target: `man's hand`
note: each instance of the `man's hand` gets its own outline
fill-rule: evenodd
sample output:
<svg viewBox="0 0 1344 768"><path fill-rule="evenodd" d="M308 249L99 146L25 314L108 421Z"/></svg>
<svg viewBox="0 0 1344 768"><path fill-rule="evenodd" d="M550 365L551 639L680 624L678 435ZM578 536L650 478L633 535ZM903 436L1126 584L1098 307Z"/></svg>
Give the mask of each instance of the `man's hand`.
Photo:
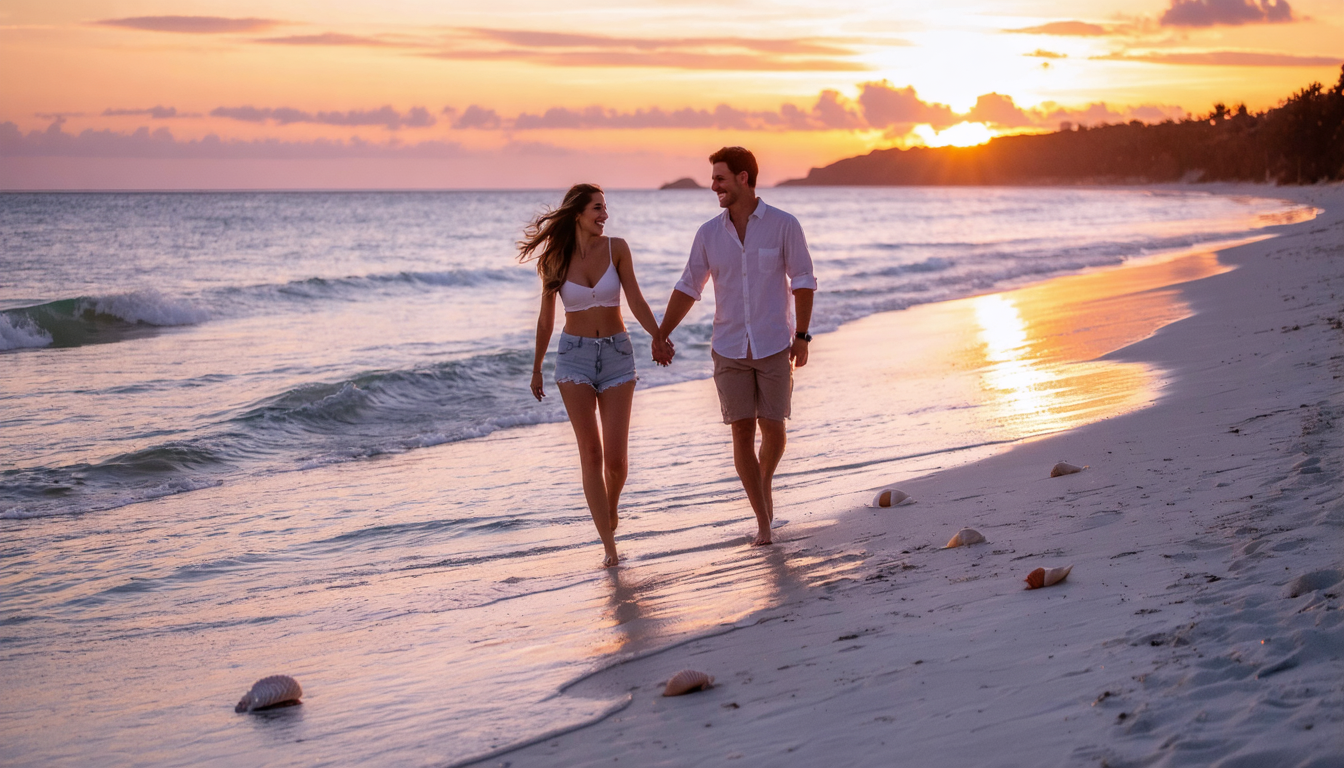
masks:
<svg viewBox="0 0 1344 768"><path fill-rule="evenodd" d="M654 361L661 366L668 366L671 362L675 354L674 344L667 338L654 338L652 341L652 356Z"/></svg>
<svg viewBox="0 0 1344 768"><path fill-rule="evenodd" d="M806 365L808 357L809 342L799 338L795 338L790 349L790 358L795 367L802 367Z"/></svg>

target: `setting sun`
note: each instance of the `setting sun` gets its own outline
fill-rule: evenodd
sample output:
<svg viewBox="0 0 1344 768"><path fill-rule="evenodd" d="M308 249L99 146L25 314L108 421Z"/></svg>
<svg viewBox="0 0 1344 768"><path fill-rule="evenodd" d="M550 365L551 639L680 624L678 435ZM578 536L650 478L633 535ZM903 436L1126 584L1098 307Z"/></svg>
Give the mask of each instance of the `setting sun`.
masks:
<svg viewBox="0 0 1344 768"><path fill-rule="evenodd" d="M916 126L913 132L926 147L943 147L947 146L964 147L973 146L985 143L994 138L995 134L990 128L983 123L963 122L941 131L937 131L927 124Z"/></svg>

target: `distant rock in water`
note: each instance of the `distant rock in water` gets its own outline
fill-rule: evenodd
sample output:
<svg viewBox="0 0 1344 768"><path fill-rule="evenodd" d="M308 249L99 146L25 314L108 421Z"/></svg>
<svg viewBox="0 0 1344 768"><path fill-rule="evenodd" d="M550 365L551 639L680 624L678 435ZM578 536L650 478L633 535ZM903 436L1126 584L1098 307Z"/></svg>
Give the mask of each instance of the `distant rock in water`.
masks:
<svg viewBox="0 0 1344 768"><path fill-rule="evenodd" d="M664 184L659 189L661 190L676 189L705 189L702 185L698 184L693 178L686 177Z"/></svg>

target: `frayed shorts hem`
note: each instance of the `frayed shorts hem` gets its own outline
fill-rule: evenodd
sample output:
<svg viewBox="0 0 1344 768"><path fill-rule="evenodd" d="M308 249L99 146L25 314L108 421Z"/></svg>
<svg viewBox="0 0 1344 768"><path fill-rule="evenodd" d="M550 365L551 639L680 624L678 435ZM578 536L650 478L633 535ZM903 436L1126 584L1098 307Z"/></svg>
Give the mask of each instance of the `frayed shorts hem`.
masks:
<svg viewBox="0 0 1344 768"><path fill-rule="evenodd" d="M618 380L603 382L601 386L597 386L587 380L568 377L556 379L556 385L565 383L586 385L594 388L595 392L599 394L611 388L639 380L636 375L631 374Z"/></svg>

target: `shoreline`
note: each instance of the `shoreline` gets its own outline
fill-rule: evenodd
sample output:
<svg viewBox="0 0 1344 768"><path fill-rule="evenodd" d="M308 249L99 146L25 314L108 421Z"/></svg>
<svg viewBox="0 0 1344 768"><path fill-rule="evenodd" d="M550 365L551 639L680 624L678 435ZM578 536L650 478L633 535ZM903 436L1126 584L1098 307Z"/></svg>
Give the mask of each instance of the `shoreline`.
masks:
<svg viewBox="0 0 1344 768"><path fill-rule="evenodd" d="M1325 209L1314 221L1279 229L1278 236L1219 253L1235 269L1178 287L1196 313L1099 359L1161 366L1168 380L1154 404L1129 413L1027 441L979 461L900 482L920 503L892 510L863 509L859 491L810 502L777 550L852 552L862 557L861 574L797 593L717 637L698 639L612 666L568 686L566 695L598 699L630 694L632 703L595 724L476 760L503 758L510 764L693 764L730 760L744 764L887 764L897 754L923 764L1141 764L1262 758L1262 764L1324 764L1344 758L1338 723L1344 722L1340 543L1344 506L1327 481L1337 477L1342 445L1324 425L1344 413L1339 319L1344 311L1344 268L1328 263L1344 239L1344 187L1271 188L1277 195ZM662 681L682 667L702 669L719 679L712 691L670 700L658 696ZM1065 584L1038 592L1022 592L1020 580L1032 566L1075 565ZM990 543L945 553L935 549L964 524L981 529ZM1061 458L1090 466L1081 474L1050 480L1048 467ZM1218 194L1265 193L1264 186L1219 184ZM1294 579L1321 586L1284 598Z"/></svg>

